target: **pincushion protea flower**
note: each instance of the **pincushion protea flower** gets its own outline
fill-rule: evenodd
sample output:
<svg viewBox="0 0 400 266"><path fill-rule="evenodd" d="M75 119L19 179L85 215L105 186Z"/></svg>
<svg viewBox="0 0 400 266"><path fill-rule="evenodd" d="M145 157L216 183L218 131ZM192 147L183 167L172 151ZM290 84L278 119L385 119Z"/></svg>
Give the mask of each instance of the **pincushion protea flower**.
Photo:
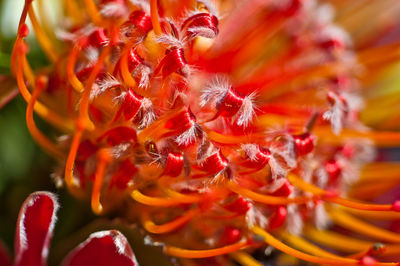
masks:
<svg viewBox="0 0 400 266"><path fill-rule="evenodd" d="M36 266L46 265L49 248L56 220L56 214L59 207L56 196L48 192L34 192L26 199L21 208L17 223L17 227L15 241L15 256L14 265L21 266ZM119 232L115 230L109 231L102 231L91 234L87 240L82 243L65 258L62 265L66 266L91 265L125 265L133 266L138 264L126 238ZM11 261L7 252L4 248L0 248L0 261L2 266L12 265Z"/></svg>
<svg viewBox="0 0 400 266"><path fill-rule="evenodd" d="M182 259L182 263L189 263L188 259L199 259L192 263L210 263L227 264L230 258L244 265L260 265L249 254L268 245L300 259L319 264L333 264L396 265L398 259L400 235L367 221L373 219L391 220L400 218L400 200L383 204L365 203L358 200L371 200L398 184L396 164L374 163L374 144L381 146L399 145L400 135L394 132L374 132L362 125L358 118L362 105L360 89L374 58L359 57L346 32L332 22L332 6L309 0L229 1L181 1L69 0L64 2L66 19L61 20L65 25L56 39L37 18L31 0L26 0L12 57L12 67L22 95L28 103L26 115L28 128L36 141L59 161L64 173L58 181L77 197L90 199L93 211L98 215L117 210L127 221L140 223L150 236L150 243L162 246L165 253ZM28 47L23 39L30 33L25 22L28 13L39 42L52 64L51 68L33 72L26 58ZM37 128L33 119L33 111L64 133L56 144ZM360 185L353 187L363 168ZM397 8L397 1L388 1L374 7L390 3ZM366 1L353 2L356 7ZM362 55L369 55L366 47Z"/></svg>

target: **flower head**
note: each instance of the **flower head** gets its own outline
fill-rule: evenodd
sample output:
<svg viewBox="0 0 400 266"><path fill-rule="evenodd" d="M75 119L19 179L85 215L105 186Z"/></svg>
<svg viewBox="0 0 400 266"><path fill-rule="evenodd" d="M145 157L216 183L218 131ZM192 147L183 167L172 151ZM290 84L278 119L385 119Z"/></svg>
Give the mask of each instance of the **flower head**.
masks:
<svg viewBox="0 0 400 266"><path fill-rule="evenodd" d="M162 243L165 254L186 258L209 258L230 253L234 259L242 263L256 263L242 249L251 251L266 244L303 260L323 264L365 264L394 255L400 235L354 217L373 215L398 218L398 202L383 204L365 203L348 197L366 189L367 183L351 191L366 164L369 184L379 183L381 164L372 162L374 157L373 139L378 145L399 143L399 134L388 132L374 133L362 125L358 115L362 107L360 78L358 72L365 62L358 57L350 36L338 25L334 23L331 6L310 0L260 1L163 1L85 0L78 3L85 8L79 9L76 1L65 1L68 24L54 43L36 19L32 4L27 0L23 12L13 55L13 68L22 94L28 102L27 113L28 128L39 144L58 159L64 170L63 182L72 194L84 198L90 198L92 209L96 214L103 214L116 209L121 210L127 220L140 223L151 236L153 244ZM33 73L26 59L27 46L24 40L28 32L25 20L28 13L43 49L54 64L52 69ZM33 110L65 133L61 143L56 144L37 129L32 116ZM388 244L385 252L376 252L372 241L353 239L353 232ZM331 223L349 230L344 236L330 230ZM309 240L339 252L331 253L307 241ZM227 257L220 257L222 265Z"/></svg>

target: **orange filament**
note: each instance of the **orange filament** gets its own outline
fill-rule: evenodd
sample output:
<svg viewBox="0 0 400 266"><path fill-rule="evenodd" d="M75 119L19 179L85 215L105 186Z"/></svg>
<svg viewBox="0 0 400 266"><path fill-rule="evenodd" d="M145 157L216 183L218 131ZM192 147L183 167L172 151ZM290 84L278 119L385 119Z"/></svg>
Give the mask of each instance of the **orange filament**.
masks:
<svg viewBox="0 0 400 266"><path fill-rule="evenodd" d="M396 243L400 243L400 235L378 227L372 225L357 219L352 216L341 211L336 209L328 209L328 213L335 224L342 226L353 231L379 240L391 242Z"/></svg>
<svg viewBox="0 0 400 266"><path fill-rule="evenodd" d="M151 0L150 3L150 7L151 17L153 28L155 35L161 35L162 32L159 20L158 9L158 0Z"/></svg>
<svg viewBox="0 0 400 266"><path fill-rule="evenodd" d="M250 255L246 252L241 251L238 251L228 254L237 261L240 265L247 266L261 266L264 265L260 263L256 260Z"/></svg>
<svg viewBox="0 0 400 266"><path fill-rule="evenodd" d="M41 88L39 85L34 91L32 96L28 102L27 108L26 111L26 121L28 129L30 133L37 143L52 155L61 160L64 156L63 152L59 150L60 149L40 131L37 127L33 118L33 110L36 102L41 92L44 88Z"/></svg>
<svg viewBox="0 0 400 266"><path fill-rule="evenodd" d="M84 90L84 86L76 76L75 73L75 66L78 55L79 54L80 46L81 45L78 44L74 45L68 57L66 67L66 71L68 80L72 86L77 92L81 92Z"/></svg>
<svg viewBox="0 0 400 266"><path fill-rule="evenodd" d="M67 119L63 118L46 107L46 106L39 102L34 105L34 111L38 113L41 117L57 127L64 130L68 132L73 131L73 126L72 122ZM23 64L26 60L25 56L20 54L16 51L17 55L15 58L16 62L16 77L18 86L21 93L26 102L29 102L32 96L25 84L23 73ZM19 48L20 45L25 45L22 39L18 39L14 48L14 50Z"/></svg>
<svg viewBox="0 0 400 266"><path fill-rule="evenodd" d="M166 194L170 197L176 199L180 200L184 203L195 203L200 202L203 196L201 194L193 195L188 195L180 193L170 189L165 189Z"/></svg>
<svg viewBox="0 0 400 266"><path fill-rule="evenodd" d="M165 224L161 225L157 225L152 221L149 219L148 214L145 214L143 218L143 225L146 230L151 233L155 234L159 234L168 233L177 229L182 226L188 222L199 213L199 209L194 209L196 210L191 210L187 212L183 215Z"/></svg>
<svg viewBox="0 0 400 266"><path fill-rule="evenodd" d="M228 188L232 191L240 195L251 199L257 202L263 203L269 205L283 205L295 203L299 204L303 204L313 200L313 198L307 197L301 197L291 198L285 197L271 196L260 194L244 188L239 185L233 181L229 181L227 184Z"/></svg>
<svg viewBox="0 0 400 266"><path fill-rule="evenodd" d="M125 83L130 87L136 87L136 82L129 71L128 64L128 58L129 52L132 48L135 45L133 44L135 43L131 42L127 44L126 44L122 53L121 59L121 63L120 67L121 71L121 74L123 78Z"/></svg>
<svg viewBox="0 0 400 266"><path fill-rule="evenodd" d="M200 201L202 199L199 197L190 198L184 197L178 197L174 198L170 197L164 198L154 197L150 197L143 194L138 190L134 190L131 194L131 197L135 200L143 204L151 206L164 207L170 207L177 206L183 204L187 204L196 203Z"/></svg>
<svg viewBox="0 0 400 266"><path fill-rule="evenodd" d="M42 28L36 17L35 13L32 6L30 6L28 11L30 19L38 41L43 49L43 50L47 56L53 63L57 61L59 56L54 48L52 43L51 41Z"/></svg>
<svg viewBox="0 0 400 266"><path fill-rule="evenodd" d="M391 211L377 211L363 210L355 209L343 206L339 206L347 212L357 215L357 217L363 217L368 219L379 220L395 220L400 219L400 214L399 212Z"/></svg>
<svg viewBox="0 0 400 266"><path fill-rule="evenodd" d="M108 151L103 149L99 151L98 156L97 166L95 174L95 178L92 190L91 201L91 207L94 213L99 214L103 213L103 207L100 201L101 188L102 186L106 168L109 161L110 161L111 157Z"/></svg>
<svg viewBox="0 0 400 266"><path fill-rule="evenodd" d="M84 20L84 19L77 4L75 0L65 0L63 1L65 8L65 9L69 17L73 18L77 24L81 24Z"/></svg>
<svg viewBox="0 0 400 266"><path fill-rule="evenodd" d="M281 242L263 229L257 226L250 229L255 234L263 237L265 242L275 248L287 254L298 258L305 261L322 264L339 265L354 265L359 264L357 260L345 258L337 257L321 257L310 255L294 249L288 246Z"/></svg>
<svg viewBox="0 0 400 266"><path fill-rule="evenodd" d="M320 196L326 201L344 206L351 208L364 210L379 211L392 211L392 204L370 204L358 202L347 199L342 198L338 196L332 196L329 192L319 188L311 184L305 182L296 176L292 174L287 176L291 183L301 190L310 192L316 195Z"/></svg>
<svg viewBox="0 0 400 266"><path fill-rule="evenodd" d="M97 8L97 7L96 3L92 0L84 0L84 2L86 9L87 13L92 21L95 25L101 25L102 21L102 18Z"/></svg>
<svg viewBox="0 0 400 266"><path fill-rule="evenodd" d="M74 135L71 143L71 147L68 155L66 164L65 169L65 180L67 187L71 189L72 187L79 185L74 182L73 170L74 164L77 153L83 133L85 128L84 123L81 119L78 118L77 122L76 131Z"/></svg>
<svg viewBox="0 0 400 266"><path fill-rule="evenodd" d="M219 248L204 250L194 250L184 249L176 247L165 245L164 248L164 253L169 254L167 255L183 258L204 258L217 256L226 254L245 248L249 246L248 242L246 241L241 241L236 243Z"/></svg>
<svg viewBox="0 0 400 266"><path fill-rule="evenodd" d="M109 54L111 51L111 46L106 46L102 51L97 62L96 63L88 79L83 92L81 99L79 111L79 116L84 119L84 120L89 128L86 129L89 129L93 127L93 125L89 117L89 112L88 114L91 90L97 76L100 71L103 64L106 58Z"/></svg>
<svg viewBox="0 0 400 266"><path fill-rule="evenodd" d="M288 233L283 232L279 234L289 243L298 249L303 250L303 251L320 257L333 258L341 258L341 257L326 251L315 245L302 238Z"/></svg>
<svg viewBox="0 0 400 266"><path fill-rule="evenodd" d="M370 248L375 242L356 239L337 233L325 230L318 230L312 227L306 227L304 233L307 237L314 241L330 248L334 249L338 251L350 253L351 252L361 252L366 250ZM384 254L388 256L393 255L398 255L400 252L400 245L385 245L386 249Z"/></svg>

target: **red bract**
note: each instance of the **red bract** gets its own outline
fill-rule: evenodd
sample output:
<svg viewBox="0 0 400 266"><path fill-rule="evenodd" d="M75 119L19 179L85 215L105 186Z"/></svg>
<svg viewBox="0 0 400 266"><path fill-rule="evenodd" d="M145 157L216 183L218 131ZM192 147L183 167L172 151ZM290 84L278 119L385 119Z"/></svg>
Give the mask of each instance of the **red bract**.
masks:
<svg viewBox="0 0 400 266"><path fill-rule="evenodd" d="M34 192L24 202L21 208L17 223L15 243L15 254L14 265L19 266L46 266L50 244L56 220L56 214L59 207L56 196L48 192ZM62 265L68 266L91 265L110 265L133 266L138 264L126 238L118 231L113 230L94 233L67 256ZM11 261L3 245L0 242L0 265L5 266L11 265Z"/></svg>
<svg viewBox="0 0 400 266"><path fill-rule="evenodd" d="M138 264L126 238L119 232L114 230L109 231L102 231L91 234L87 240L81 244L67 256L62 265L65 266L85 266L89 265L108 266L110 265L133 266Z"/></svg>

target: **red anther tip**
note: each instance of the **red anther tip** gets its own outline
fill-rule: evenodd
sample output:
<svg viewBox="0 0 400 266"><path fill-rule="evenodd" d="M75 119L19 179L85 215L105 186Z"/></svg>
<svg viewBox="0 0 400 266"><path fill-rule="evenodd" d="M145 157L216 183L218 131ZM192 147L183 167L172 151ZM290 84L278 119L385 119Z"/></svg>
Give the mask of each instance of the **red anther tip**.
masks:
<svg viewBox="0 0 400 266"><path fill-rule="evenodd" d="M124 126L120 126L109 130L103 134L99 139L98 137L98 142L103 141L101 140L105 139L108 145L113 146L119 145L119 144L127 142L136 142L137 137L136 135L136 131L132 128Z"/></svg>
<svg viewBox="0 0 400 266"><path fill-rule="evenodd" d="M28 36L29 34L29 30L28 26L24 23L22 24L21 25L19 29L19 32L18 32L21 37L24 38Z"/></svg>
<svg viewBox="0 0 400 266"><path fill-rule="evenodd" d="M393 211L400 212L400 200L396 200L392 205L392 209Z"/></svg>
<svg viewBox="0 0 400 266"><path fill-rule="evenodd" d="M219 151L215 153L208 157L201 163L200 168L201 169L211 174L216 174L222 171L226 168L228 164L228 160L223 156L220 150Z"/></svg>
<svg viewBox="0 0 400 266"><path fill-rule="evenodd" d="M129 22L133 24L138 30L142 31L142 33L146 34L152 30L152 24L150 16L148 15L144 12L140 10L136 10L131 13L129 17Z"/></svg>
<svg viewBox="0 0 400 266"><path fill-rule="evenodd" d="M48 83L48 77L43 75L39 75L36 79L35 84L37 89L41 90L46 89L46 87Z"/></svg>
<svg viewBox="0 0 400 266"><path fill-rule="evenodd" d="M369 256L365 256L363 257L359 260L359 264L361 265L370 266L376 265L376 260L373 258Z"/></svg>
<svg viewBox="0 0 400 266"><path fill-rule="evenodd" d="M244 100L244 97L237 92L232 88L230 88L225 97L221 103L218 107L218 114L224 117L231 117L237 113L242 105Z"/></svg>
<svg viewBox="0 0 400 266"><path fill-rule="evenodd" d="M280 227L285 223L287 215L287 210L285 207L281 206L280 205L276 211L273 216L269 219L269 223L268 226L269 230L273 230Z"/></svg>
<svg viewBox="0 0 400 266"><path fill-rule="evenodd" d="M253 205L250 201L245 200L243 197L239 197L239 198L225 206L226 209L240 215L248 213L246 212L251 209Z"/></svg>
<svg viewBox="0 0 400 266"><path fill-rule="evenodd" d="M213 32L206 32L200 33L198 34L204 37L211 38L215 37L218 33L219 32L218 27L218 18L215 16L209 13L200 13L186 19L183 24L182 29L186 27L190 30L190 29L194 29L199 27L203 28L207 28L211 30ZM192 34L190 31L186 34L190 35ZM196 34L195 31L194 34Z"/></svg>
<svg viewBox="0 0 400 266"><path fill-rule="evenodd" d="M89 40L89 44L95 47L101 47L106 45L109 41L106 35L105 29L103 28L98 28L92 32L89 36L88 38Z"/></svg>
<svg viewBox="0 0 400 266"><path fill-rule="evenodd" d="M125 120L129 120L135 117L141 107L144 97L135 93L131 87L126 94L124 99L121 105L119 112L123 112Z"/></svg>
<svg viewBox="0 0 400 266"><path fill-rule="evenodd" d="M334 198L339 196L339 193L336 191L328 190L324 193L324 197L327 198Z"/></svg>
<svg viewBox="0 0 400 266"><path fill-rule="evenodd" d="M220 239L221 244L223 244L227 245L235 243L239 241L241 237L241 231L237 228L230 226L226 226L221 236L221 241Z"/></svg>
<svg viewBox="0 0 400 266"><path fill-rule="evenodd" d="M288 197L293 191L294 187L287 181L285 181L280 188L279 188L270 195L276 196L283 197Z"/></svg>
<svg viewBox="0 0 400 266"><path fill-rule="evenodd" d="M314 135L311 134L307 132L302 134L293 136L295 144L296 150L297 155L302 156L300 155L305 155L311 152L314 148L314 143L315 139Z"/></svg>
<svg viewBox="0 0 400 266"><path fill-rule="evenodd" d="M168 154L167 159L165 164L163 174L161 175L167 175L172 177L176 177L179 176L183 169L184 162L184 158L182 154L180 153L171 152L169 153Z"/></svg>
<svg viewBox="0 0 400 266"><path fill-rule="evenodd" d="M333 159L326 161L324 165L326 171L329 176L330 180L336 180L340 175L342 171L342 169L338 161L337 161Z"/></svg>

